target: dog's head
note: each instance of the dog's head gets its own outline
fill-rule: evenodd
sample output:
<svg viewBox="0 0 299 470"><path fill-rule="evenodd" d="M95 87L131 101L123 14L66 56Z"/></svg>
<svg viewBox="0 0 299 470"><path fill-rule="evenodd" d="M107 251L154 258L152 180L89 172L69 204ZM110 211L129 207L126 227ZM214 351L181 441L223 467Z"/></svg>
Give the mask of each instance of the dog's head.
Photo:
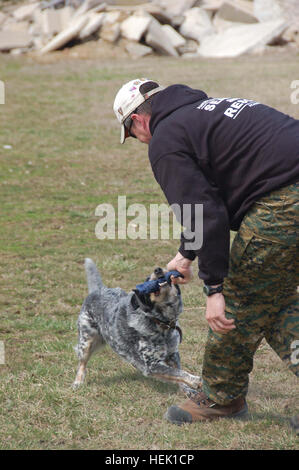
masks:
<svg viewBox="0 0 299 470"><path fill-rule="evenodd" d="M151 281L156 281L157 289L153 292L147 293L141 292L137 289L133 289L135 294L132 298L132 305L136 308L140 308L149 316L160 318L171 321L176 319L182 311L182 302L180 289L178 285L165 281L165 275L168 271L164 271L158 266L151 275L147 278L146 282Z"/></svg>

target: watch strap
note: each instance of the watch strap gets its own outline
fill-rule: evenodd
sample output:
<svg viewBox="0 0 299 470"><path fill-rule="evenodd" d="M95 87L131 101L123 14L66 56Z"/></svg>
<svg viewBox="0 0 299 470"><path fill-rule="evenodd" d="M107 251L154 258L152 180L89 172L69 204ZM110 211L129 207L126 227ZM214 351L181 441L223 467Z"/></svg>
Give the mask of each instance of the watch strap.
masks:
<svg viewBox="0 0 299 470"><path fill-rule="evenodd" d="M204 285L204 293L208 296L212 295L216 293L221 293L223 290L223 285L220 285L216 287L208 286L209 285Z"/></svg>

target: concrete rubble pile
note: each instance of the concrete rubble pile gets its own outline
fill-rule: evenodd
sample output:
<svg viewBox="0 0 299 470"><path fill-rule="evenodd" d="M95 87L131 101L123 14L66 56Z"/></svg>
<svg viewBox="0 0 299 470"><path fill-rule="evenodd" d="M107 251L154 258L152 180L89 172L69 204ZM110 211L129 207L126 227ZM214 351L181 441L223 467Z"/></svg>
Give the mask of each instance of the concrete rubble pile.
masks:
<svg viewBox="0 0 299 470"><path fill-rule="evenodd" d="M236 57L245 53L262 52L270 45L286 45L299 48L299 14L290 14L286 6L289 1L290 9L294 0L232 0L154 0L132 6L117 5L111 0L51 0L41 2L37 1L20 6L12 5L0 9L0 52L9 52L13 54L19 54L33 51L39 54L44 54L90 41L98 41L98 48L104 43L122 47L130 57L137 58L151 54L161 54L176 57Z"/></svg>

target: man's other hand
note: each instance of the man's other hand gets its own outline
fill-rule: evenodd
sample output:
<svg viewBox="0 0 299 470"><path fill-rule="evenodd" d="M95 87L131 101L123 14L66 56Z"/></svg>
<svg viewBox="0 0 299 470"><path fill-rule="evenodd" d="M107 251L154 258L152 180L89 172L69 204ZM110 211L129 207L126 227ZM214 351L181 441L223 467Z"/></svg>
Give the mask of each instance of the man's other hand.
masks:
<svg viewBox="0 0 299 470"><path fill-rule="evenodd" d="M211 329L216 333L225 334L235 328L234 319L227 319L225 315L225 301L224 297L222 293L216 293L208 297L207 296L206 309L206 319L208 322Z"/></svg>

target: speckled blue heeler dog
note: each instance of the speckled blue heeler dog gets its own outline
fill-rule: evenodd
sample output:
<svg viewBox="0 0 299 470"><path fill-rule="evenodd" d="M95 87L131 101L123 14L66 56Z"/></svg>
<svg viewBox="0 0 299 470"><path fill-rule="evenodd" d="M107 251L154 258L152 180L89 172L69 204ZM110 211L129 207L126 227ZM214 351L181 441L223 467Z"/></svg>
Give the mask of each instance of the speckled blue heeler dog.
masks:
<svg viewBox="0 0 299 470"><path fill-rule="evenodd" d="M73 386L78 387L83 383L86 372L86 365L92 353L97 349L107 343L120 356L139 370L143 375L148 376L164 381L177 383L183 391L187 393L193 389L197 389L201 382L200 378L180 369L180 359L178 348L181 338L181 331L178 325L178 318L182 310L182 301L179 287L171 282L170 275L165 283L166 272L157 267L148 280L158 281L159 288L155 292L147 293L137 289L128 293L120 288L108 288L102 283L100 275L93 261L87 258L85 264L89 293L82 306L78 320L78 344L76 348L79 360L79 368Z"/></svg>

